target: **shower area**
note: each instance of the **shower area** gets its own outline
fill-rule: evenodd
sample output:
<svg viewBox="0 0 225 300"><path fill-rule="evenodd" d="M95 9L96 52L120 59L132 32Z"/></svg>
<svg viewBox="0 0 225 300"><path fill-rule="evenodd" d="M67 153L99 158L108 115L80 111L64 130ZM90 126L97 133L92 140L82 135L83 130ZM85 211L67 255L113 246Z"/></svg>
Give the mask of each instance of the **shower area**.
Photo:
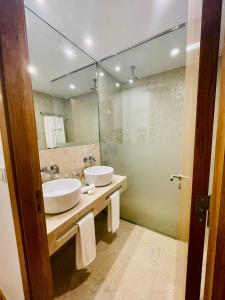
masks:
<svg viewBox="0 0 225 300"><path fill-rule="evenodd" d="M99 106L99 116L101 164L112 166L117 174L125 175L128 179L128 188L121 198L121 217L131 222L172 237L176 238L176 229L177 209L179 197L179 183L170 181L171 174L180 174L181 139L182 141L185 66L186 46L186 28L184 23L146 41L124 50L117 54L102 60L97 66Z"/></svg>

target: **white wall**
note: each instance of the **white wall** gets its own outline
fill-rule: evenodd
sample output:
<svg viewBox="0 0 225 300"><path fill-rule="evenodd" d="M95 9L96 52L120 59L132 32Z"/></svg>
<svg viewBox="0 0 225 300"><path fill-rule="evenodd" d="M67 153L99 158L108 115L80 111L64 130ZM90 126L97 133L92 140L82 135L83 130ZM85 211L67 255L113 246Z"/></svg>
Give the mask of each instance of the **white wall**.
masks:
<svg viewBox="0 0 225 300"><path fill-rule="evenodd" d="M8 300L24 300L24 295L18 255L15 233L14 227L11 207L8 188L7 184L0 181L0 288ZM2 148L1 134L0 136L0 168L4 167L5 165Z"/></svg>

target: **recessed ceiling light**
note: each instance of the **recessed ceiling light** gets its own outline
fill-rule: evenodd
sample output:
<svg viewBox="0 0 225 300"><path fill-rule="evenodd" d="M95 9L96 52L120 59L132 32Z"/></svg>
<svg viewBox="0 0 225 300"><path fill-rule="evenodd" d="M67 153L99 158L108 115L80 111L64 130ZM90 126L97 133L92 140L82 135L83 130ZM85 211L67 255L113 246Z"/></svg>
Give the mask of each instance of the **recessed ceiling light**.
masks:
<svg viewBox="0 0 225 300"><path fill-rule="evenodd" d="M121 69L120 66L116 66L115 69L118 73Z"/></svg>
<svg viewBox="0 0 225 300"><path fill-rule="evenodd" d="M104 75L104 72L100 71L102 72L99 72L99 76L102 77L104 77L105 73Z"/></svg>
<svg viewBox="0 0 225 300"><path fill-rule="evenodd" d="M180 49L179 48L175 48L171 50L170 55L172 56L176 56L180 53Z"/></svg>
<svg viewBox="0 0 225 300"><path fill-rule="evenodd" d="M118 81L115 85L116 87L120 87L120 83Z"/></svg>
<svg viewBox="0 0 225 300"><path fill-rule="evenodd" d="M131 77L128 81L131 85L134 81Z"/></svg>
<svg viewBox="0 0 225 300"><path fill-rule="evenodd" d="M77 87L73 84L70 84L69 87L71 89L75 89Z"/></svg>
<svg viewBox="0 0 225 300"><path fill-rule="evenodd" d="M64 49L64 53L65 53L67 57L71 58L74 57L74 52L70 49Z"/></svg>
<svg viewBox="0 0 225 300"><path fill-rule="evenodd" d="M86 38L85 41L86 45L91 46L92 44L92 39L90 38Z"/></svg>
<svg viewBox="0 0 225 300"><path fill-rule="evenodd" d="M36 75L37 74L37 70L33 65L29 65L27 68L28 72L32 75Z"/></svg>

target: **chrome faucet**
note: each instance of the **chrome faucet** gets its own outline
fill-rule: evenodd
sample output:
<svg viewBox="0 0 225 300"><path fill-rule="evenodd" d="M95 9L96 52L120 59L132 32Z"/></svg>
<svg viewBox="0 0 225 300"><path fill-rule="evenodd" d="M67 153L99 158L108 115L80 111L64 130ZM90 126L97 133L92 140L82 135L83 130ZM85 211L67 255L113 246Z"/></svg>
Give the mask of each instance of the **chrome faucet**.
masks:
<svg viewBox="0 0 225 300"><path fill-rule="evenodd" d="M58 174L59 174L59 166L55 164L56 165L51 165L49 169L47 167L43 167L41 168L41 172L51 175L51 180L53 180L55 176L53 175Z"/></svg>
<svg viewBox="0 0 225 300"><path fill-rule="evenodd" d="M96 162L96 158L93 156L89 156L89 161L90 167L94 166Z"/></svg>

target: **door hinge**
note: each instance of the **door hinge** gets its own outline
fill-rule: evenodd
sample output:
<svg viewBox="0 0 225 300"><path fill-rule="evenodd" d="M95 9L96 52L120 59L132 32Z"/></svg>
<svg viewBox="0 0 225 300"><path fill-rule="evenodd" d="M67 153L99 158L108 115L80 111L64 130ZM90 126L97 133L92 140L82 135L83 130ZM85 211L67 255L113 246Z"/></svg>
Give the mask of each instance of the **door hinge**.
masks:
<svg viewBox="0 0 225 300"><path fill-rule="evenodd" d="M197 197L196 206L197 204L196 215L196 219L197 223L201 223L205 222L207 214L207 212L209 208L209 196L207 195L200 195Z"/></svg>

